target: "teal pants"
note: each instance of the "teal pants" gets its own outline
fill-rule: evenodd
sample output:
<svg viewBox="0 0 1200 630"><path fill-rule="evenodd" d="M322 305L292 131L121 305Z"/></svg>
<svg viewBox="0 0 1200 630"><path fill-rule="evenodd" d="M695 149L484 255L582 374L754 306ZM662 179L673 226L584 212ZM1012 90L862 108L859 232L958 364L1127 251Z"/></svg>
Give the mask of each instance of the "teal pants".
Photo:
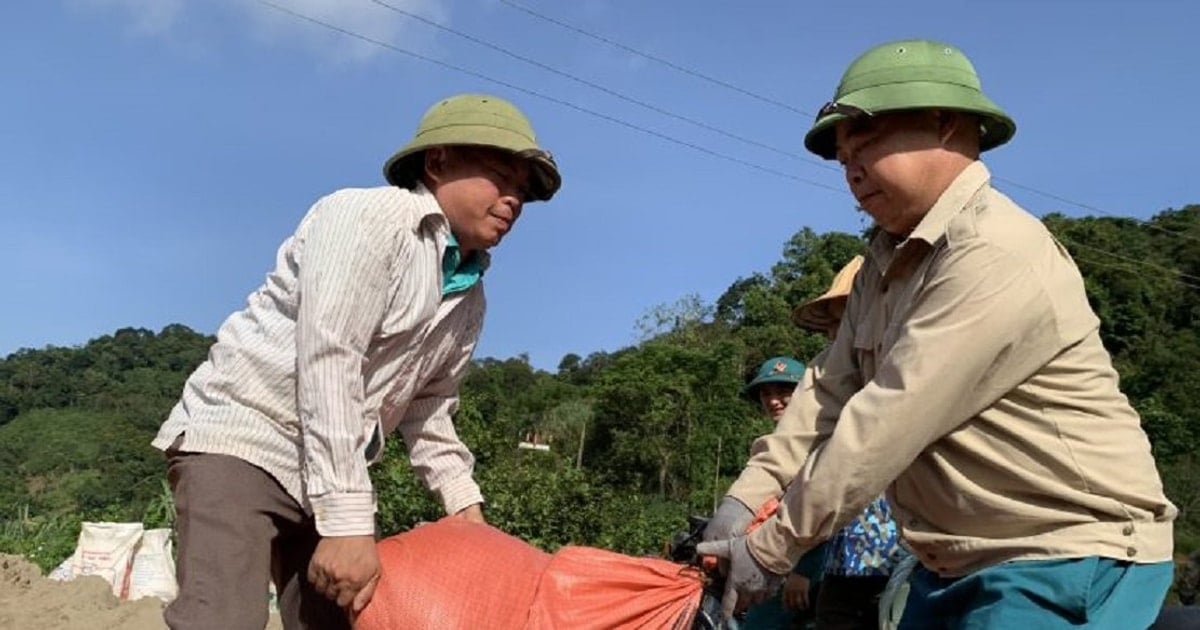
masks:
<svg viewBox="0 0 1200 630"><path fill-rule="evenodd" d="M899 628L903 630L1061 629L1142 630L1150 626L1158 614L1173 578L1173 563L1138 564L1097 557L1043 561L1014 561L990 567L960 578L943 578L923 567L917 567L910 580L910 593Z"/></svg>

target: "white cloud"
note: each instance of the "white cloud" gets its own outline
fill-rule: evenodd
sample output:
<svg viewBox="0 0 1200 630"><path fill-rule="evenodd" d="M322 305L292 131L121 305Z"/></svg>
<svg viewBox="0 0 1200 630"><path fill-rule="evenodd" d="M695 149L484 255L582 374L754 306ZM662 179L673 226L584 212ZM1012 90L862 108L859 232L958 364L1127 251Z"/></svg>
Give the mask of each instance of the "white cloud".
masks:
<svg viewBox="0 0 1200 630"><path fill-rule="evenodd" d="M184 0L71 0L72 4L86 8L96 8L116 11L126 14L131 21L131 29L136 33L148 35L159 35L168 33L173 27L184 6Z"/></svg>
<svg viewBox="0 0 1200 630"><path fill-rule="evenodd" d="M417 23L406 17L368 0L271 0L274 4L371 39L409 49L419 48L433 39L431 27ZM369 59L387 50L381 47L328 29L264 5L254 0L230 0L255 17L258 34L271 42L300 41L310 48L337 61L353 61ZM389 5L446 24L446 15L435 0L384 0Z"/></svg>
<svg viewBox="0 0 1200 630"><path fill-rule="evenodd" d="M241 24L244 28L243 36L250 36L268 45L306 48L323 59L340 62L367 60L387 51L382 47L329 29L273 8L255 0L222 0L185 3L185 0L67 0L71 4L80 7L118 12L130 21L130 29L137 34L193 41L204 35L196 32L200 24L214 24L212 17L200 13L217 11L223 14L216 22L223 28L220 37L229 37L228 24ZM428 45L433 40L432 29L370 0L268 0L278 6L371 39L410 49ZM445 24L447 16L437 0L382 0L393 6Z"/></svg>

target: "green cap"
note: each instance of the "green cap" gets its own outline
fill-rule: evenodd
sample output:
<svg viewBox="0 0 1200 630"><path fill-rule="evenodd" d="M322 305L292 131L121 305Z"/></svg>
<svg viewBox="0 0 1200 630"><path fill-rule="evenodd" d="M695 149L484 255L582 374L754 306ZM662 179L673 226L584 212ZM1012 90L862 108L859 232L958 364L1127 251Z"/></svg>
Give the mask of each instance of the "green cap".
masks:
<svg viewBox="0 0 1200 630"><path fill-rule="evenodd" d="M410 188L415 185L424 169L424 150L437 146L460 145L488 147L507 151L529 161L531 168L530 201L549 200L561 186L561 177L551 154L538 145L531 124L522 112L506 100L486 94L460 94L442 100L428 109L420 121L413 139L390 158L383 169L386 180L393 185Z"/></svg>
<svg viewBox="0 0 1200 630"><path fill-rule="evenodd" d="M922 109L941 109L967 112L978 115L981 121L980 148L985 151L1006 143L1015 134L1016 124L999 106L983 94L976 70L967 57L956 47L930 40L908 40L883 44L868 51L853 61L843 75L832 101L823 106L805 139L805 145L808 150L826 159L833 159L836 154L835 125L853 115L870 115L891 111Z"/></svg>
<svg viewBox="0 0 1200 630"><path fill-rule="evenodd" d="M745 385L741 391L741 396L756 402L757 388L764 383L783 383L798 384L803 378L805 370L805 365L797 359L787 356L778 356L766 360L759 368L755 378Z"/></svg>

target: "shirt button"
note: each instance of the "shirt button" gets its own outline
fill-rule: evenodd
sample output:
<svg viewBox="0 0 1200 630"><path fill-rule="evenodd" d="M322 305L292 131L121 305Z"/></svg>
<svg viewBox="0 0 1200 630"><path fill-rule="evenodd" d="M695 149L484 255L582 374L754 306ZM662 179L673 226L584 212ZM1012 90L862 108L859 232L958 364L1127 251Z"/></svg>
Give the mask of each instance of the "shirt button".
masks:
<svg viewBox="0 0 1200 630"><path fill-rule="evenodd" d="M1130 536L1134 533L1134 529L1133 525L1127 525L1123 528L1122 533L1126 536Z"/></svg>
<svg viewBox="0 0 1200 630"><path fill-rule="evenodd" d="M1137 552L1136 548L1135 548L1131 546L1126 549L1127 555L1127 556L1132 558L1136 556Z"/></svg>

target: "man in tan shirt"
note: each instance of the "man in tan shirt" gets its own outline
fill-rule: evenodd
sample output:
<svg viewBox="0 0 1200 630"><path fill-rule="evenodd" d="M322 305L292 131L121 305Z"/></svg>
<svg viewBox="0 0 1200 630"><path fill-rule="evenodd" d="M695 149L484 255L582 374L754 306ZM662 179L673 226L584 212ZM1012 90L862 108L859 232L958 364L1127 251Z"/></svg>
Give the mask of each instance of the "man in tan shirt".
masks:
<svg viewBox="0 0 1200 630"><path fill-rule="evenodd" d="M779 513L748 536L704 543L698 551L730 559L726 613L764 597L804 551L827 539L885 490L905 539L923 565L915 573L902 628L1144 628L1151 623L1171 582L1172 524L1178 510L1167 500L1137 413L1118 389L1118 377L1098 335L1098 320L1089 306L1081 277L1068 253L1036 219L994 188L978 154L1010 140L1016 124L982 92L973 66L956 47L918 39L885 44L867 52L850 64L831 103L824 106L804 142L811 152L842 163L851 192L877 225L839 332L809 383L796 391L776 432L756 443L753 457L729 495L751 506L785 489Z"/></svg>

